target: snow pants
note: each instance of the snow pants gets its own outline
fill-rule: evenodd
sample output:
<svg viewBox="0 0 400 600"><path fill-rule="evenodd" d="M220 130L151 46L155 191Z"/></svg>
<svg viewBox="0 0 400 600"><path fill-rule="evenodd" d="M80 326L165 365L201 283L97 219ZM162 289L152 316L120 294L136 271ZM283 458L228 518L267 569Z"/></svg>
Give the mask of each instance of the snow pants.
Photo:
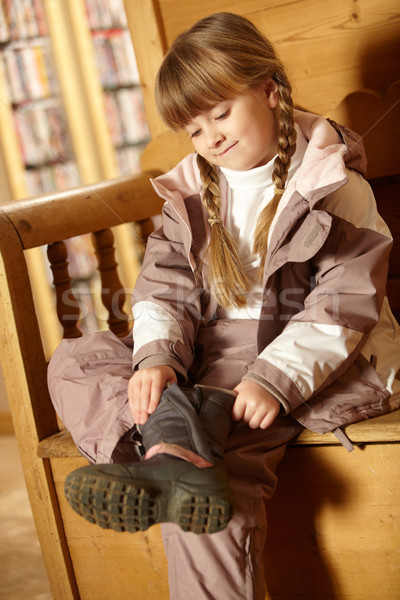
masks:
<svg viewBox="0 0 400 600"><path fill-rule="evenodd" d="M233 423L225 450L225 461L235 501L235 512L226 529L214 534L196 534L184 532L175 524L162 524L162 535L168 563L170 600L186 600L190 597L200 600L265 600L263 553L267 530L266 502L273 494L277 483L276 468L284 454L287 443L301 431L302 426L289 416L277 418L267 430L254 430L241 423ZM128 381L132 375L132 344L130 340L119 340L110 331L88 334L81 338L63 341L54 354L49 366L49 391L58 414L71 434L81 453L92 463L132 462L138 455L133 418L129 410L127 394ZM215 325L200 332L196 349L196 383L232 389L239 383L248 366L256 356L256 321L217 321Z"/></svg>

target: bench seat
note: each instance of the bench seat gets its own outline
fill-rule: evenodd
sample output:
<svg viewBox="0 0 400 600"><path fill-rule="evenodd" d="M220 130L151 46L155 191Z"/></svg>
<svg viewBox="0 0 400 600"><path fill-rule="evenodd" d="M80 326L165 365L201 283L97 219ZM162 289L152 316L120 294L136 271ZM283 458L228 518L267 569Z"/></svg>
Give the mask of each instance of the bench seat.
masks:
<svg viewBox="0 0 400 600"><path fill-rule="evenodd" d="M344 430L351 442L355 444L399 442L400 438L400 409L394 412L347 426ZM45 439L38 444L38 456L41 458L58 458L67 457L76 458L81 456L69 432L65 429L61 429L61 431ZM333 433L322 434L316 433L305 429L289 446L341 444Z"/></svg>

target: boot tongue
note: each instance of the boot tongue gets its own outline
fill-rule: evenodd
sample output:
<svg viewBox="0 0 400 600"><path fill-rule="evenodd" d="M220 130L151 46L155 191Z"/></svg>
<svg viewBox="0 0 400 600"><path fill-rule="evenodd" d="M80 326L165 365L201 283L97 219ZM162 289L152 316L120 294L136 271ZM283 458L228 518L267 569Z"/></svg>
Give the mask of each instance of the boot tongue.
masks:
<svg viewBox="0 0 400 600"><path fill-rule="evenodd" d="M166 454L181 459L194 465L199 468L208 468L213 466L214 464L192 451L177 444L160 442L160 443L153 446L145 453L145 461L159 454Z"/></svg>

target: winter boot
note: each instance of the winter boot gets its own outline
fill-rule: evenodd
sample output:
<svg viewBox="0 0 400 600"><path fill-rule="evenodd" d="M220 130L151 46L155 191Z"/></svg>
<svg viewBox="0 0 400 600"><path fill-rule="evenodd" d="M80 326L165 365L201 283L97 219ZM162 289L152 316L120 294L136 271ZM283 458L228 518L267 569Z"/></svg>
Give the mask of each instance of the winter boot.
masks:
<svg viewBox="0 0 400 600"><path fill-rule="evenodd" d="M164 390L158 407L141 428L142 440L146 453L144 460L127 464L94 465L77 469L67 477L65 485L66 498L74 510L90 522L118 531L134 532L146 529L155 523L170 522L178 524L183 530L198 533L212 533L224 530L233 513L232 495L223 459L223 449L231 424L231 409L236 395L229 391L199 386L184 391L174 384Z"/></svg>

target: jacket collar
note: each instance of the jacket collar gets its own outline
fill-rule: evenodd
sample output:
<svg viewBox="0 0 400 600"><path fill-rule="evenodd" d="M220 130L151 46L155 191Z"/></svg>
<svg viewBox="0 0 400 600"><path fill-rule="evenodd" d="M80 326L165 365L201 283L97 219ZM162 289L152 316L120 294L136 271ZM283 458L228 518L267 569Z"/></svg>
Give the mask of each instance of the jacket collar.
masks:
<svg viewBox="0 0 400 600"><path fill-rule="evenodd" d="M308 143L302 164L290 181L283 195L272 226L273 234L270 241L271 253L278 247L293 225L306 212L312 209L318 201L347 182L346 168L356 169L365 177L366 171L366 160L362 140L357 134L322 117L304 111L294 110L294 117ZM202 194L202 184L196 158L196 153L190 153L174 169L152 181L153 187L162 198L171 204L184 223L188 238L183 241L189 249L191 244L190 224L185 199ZM226 210L227 182L221 171L220 176L221 199L221 218L225 218ZM274 229L274 223L285 211L285 218L280 220L280 226Z"/></svg>
<svg viewBox="0 0 400 600"><path fill-rule="evenodd" d="M366 160L364 148L361 138L357 134L322 117L302 111L294 110L295 120L307 141L308 145L301 165L289 183L282 197L271 227L272 234L269 245L269 256L275 252L295 223L307 212L312 210L318 201L344 185L347 181L346 168L356 169L365 177L366 171ZM279 227L274 227L279 217Z"/></svg>

